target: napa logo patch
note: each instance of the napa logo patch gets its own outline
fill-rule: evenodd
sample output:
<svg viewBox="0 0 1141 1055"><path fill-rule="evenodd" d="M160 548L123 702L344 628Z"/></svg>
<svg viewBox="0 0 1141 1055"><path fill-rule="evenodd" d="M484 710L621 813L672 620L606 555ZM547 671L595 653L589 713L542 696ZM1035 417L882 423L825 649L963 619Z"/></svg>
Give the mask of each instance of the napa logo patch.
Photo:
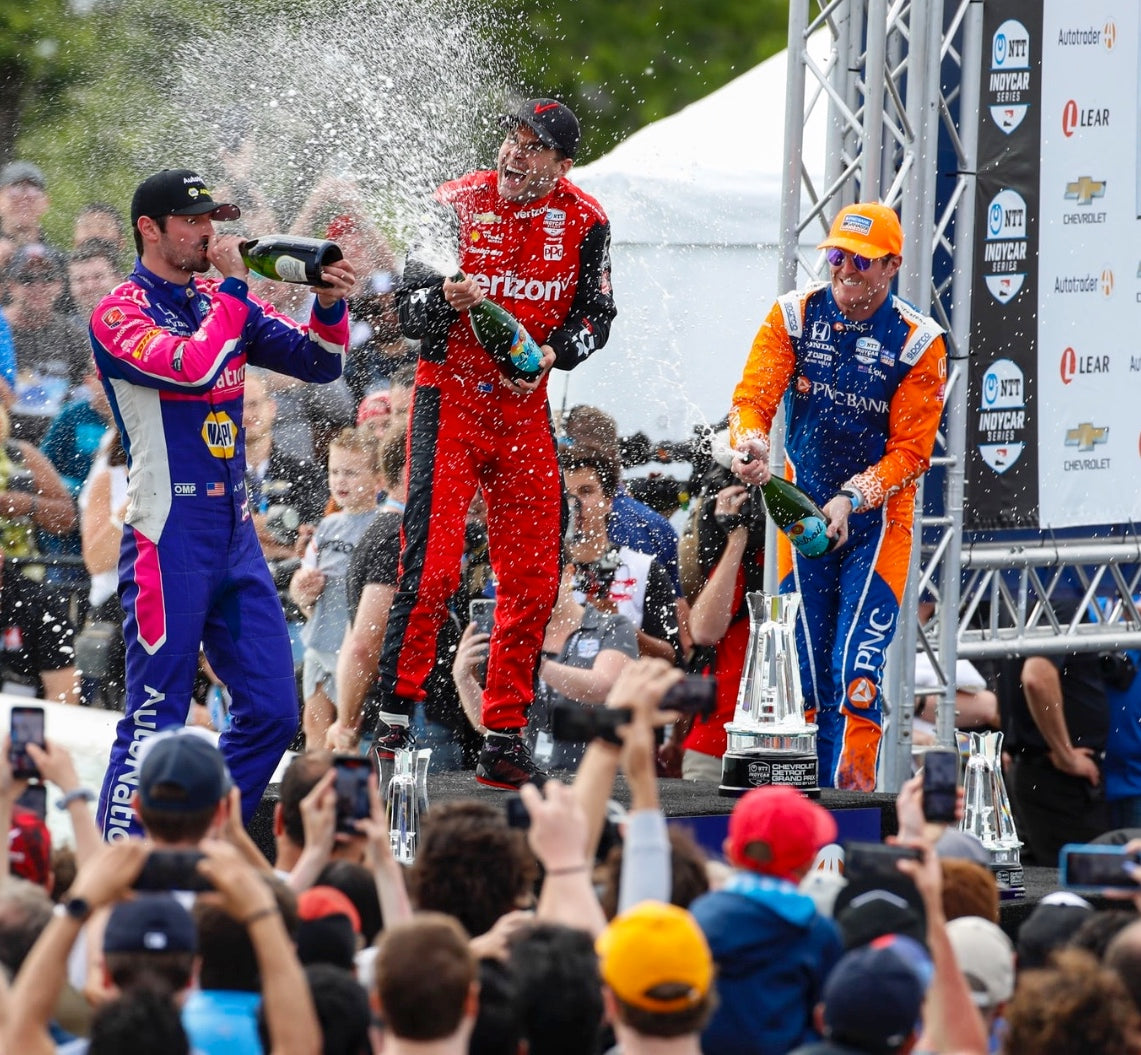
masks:
<svg viewBox="0 0 1141 1055"><path fill-rule="evenodd" d="M223 411L214 411L207 416L202 427L201 434L208 448L213 456L226 459L234 457L238 430L234 421Z"/></svg>

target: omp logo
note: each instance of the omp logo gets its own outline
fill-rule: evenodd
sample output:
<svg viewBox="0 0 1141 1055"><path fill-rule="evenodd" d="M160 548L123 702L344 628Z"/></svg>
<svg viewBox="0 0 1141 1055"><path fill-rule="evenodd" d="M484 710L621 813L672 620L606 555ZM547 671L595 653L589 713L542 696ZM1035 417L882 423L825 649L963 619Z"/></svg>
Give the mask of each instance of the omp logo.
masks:
<svg viewBox="0 0 1141 1055"><path fill-rule="evenodd" d="M871 679L864 677L858 677L850 682L847 688L847 697L853 708L866 709L873 705L877 696L877 689L875 684Z"/></svg>
<svg viewBox="0 0 1141 1055"><path fill-rule="evenodd" d="M1067 430L1065 438L1065 445L1075 447L1080 451L1092 451L1098 445L1107 444L1109 428L1096 426L1088 422L1083 422L1076 427Z"/></svg>
<svg viewBox="0 0 1141 1055"><path fill-rule="evenodd" d="M192 496L196 495L196 483L175 483L173 486L175 496Z"/></svg>
<svg viewBox="0 0 1141 1055"><path fill-rule="evenodd" d="M1095 198L1101 198L1105 196L1106 182L1095 180L1087 176L1081 176L1077 180L1067 183L1064 196L1066 200L1074 200L1080 205L1090 205Z"/></svg>
<svg viewBox="0 0 1141 1055"><path fill-rule="evenodd" d="M223 411L214 411L208 415L202 427L201 434L208 448L213 456L226 459L234 457L236 447L237 427L232 419Z"/></svg>

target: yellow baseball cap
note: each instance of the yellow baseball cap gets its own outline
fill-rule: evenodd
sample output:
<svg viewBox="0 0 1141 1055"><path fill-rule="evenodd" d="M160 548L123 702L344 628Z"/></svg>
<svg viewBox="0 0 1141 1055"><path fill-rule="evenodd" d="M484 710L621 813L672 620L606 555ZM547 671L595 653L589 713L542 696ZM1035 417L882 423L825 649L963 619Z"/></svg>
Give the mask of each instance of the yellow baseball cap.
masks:
<svg viewBox="0 0 1141 1055"><path fill-rule="evenodd" d="M695 1007L710 990L713 979L713 960L705 936L690 913L676 906L647 900L618 916L609 924L596 941L602 978L619 999L628 1004L652 1012L676 1012ZM681 986L683 991L678 995L659 997L653 992L663 986Z"/></svg>

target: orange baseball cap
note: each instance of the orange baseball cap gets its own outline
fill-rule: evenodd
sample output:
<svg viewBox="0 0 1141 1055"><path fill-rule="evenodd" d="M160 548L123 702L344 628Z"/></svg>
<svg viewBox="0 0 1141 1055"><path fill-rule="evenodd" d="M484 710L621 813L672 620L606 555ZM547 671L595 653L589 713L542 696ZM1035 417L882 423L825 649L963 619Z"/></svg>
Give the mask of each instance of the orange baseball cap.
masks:
<svg viewBox="0 0 1141 1055"><path fill-rule="evenodd" d="M903 232L897 215L893 209L879 202L853 204L841 209L833 221L829 235L818 247L822 249L834 247L873 259L901 253L903 242Z"/></svg>

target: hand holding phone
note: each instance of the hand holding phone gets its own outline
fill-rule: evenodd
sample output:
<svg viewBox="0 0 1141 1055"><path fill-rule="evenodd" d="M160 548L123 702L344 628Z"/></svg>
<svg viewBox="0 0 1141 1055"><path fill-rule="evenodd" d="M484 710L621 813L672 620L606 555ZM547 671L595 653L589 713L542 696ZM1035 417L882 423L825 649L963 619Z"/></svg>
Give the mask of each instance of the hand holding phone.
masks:
<svg viewBox="0 0 1141 1055"><path fill-rule="evenodd" d="M844 844L844 873L850 881L868 878L902 877L903 873L897 868L897 862L901 860L922 861L922 851L915 847L881 843L851 841Z"/></svg>
<svg viewBox="0 0 1141 1055"><path fill-rule="evenodd" d="M45 745L45 729L44 708L37 706L12 706L10 714L10 743L8 759L14 779L27 779L40 776L38 768L26 748L29 743L34 743L42 749Z"/></svg>
<svg viewBox="0 0 1141 1055"><path fill-rule="evenodd" d="M334 787L336 799L336 831L341 833L360 834L356 825L356 821L370 817L371 809L368 781L373 769L371 760L365 756L353 755L335 755L333 761L333 767L336 773Z"/></svg>
<svg viewBox="0 0 1141 1055"><path fill-rule="evenodd" d="M923 754L922 801L925 820L932 822L953 823L956 819L956 813L959 767L959 752L953 749L931 748Z"/></svg>
<svg viewBox="0 0 1141 1055"><path fill-rule="evenodd" d="M474 624L478 633L491 635L493 631L496 603L495 599L477 598L469 601L469 614L470 622ZM478 665L475 672L476 679L481 688L486 687L487 661L486 656Z"/></svg>
<svg viewBox="0 0 1141 1055"><path fill-rule="evenodd" d="M206 856L199 850L156 850L150 851L139 874L132 885L134 889L145 891L204 891L213 889L212 883L198 871L197 864Z"/></svg>
<svg viewBox="0 0 1141 1055"><path fill-rule="evenodd" d="M1135 894L1141 894L1141 885L1134 877L1134 872L1141 864L1141 854L1126 852L1125 846L1115 846L1071 843L1063 846L1059 854L1059 883L1063 888L1080 892L1096 893L1107 890L1120 890Z"/></svg>

